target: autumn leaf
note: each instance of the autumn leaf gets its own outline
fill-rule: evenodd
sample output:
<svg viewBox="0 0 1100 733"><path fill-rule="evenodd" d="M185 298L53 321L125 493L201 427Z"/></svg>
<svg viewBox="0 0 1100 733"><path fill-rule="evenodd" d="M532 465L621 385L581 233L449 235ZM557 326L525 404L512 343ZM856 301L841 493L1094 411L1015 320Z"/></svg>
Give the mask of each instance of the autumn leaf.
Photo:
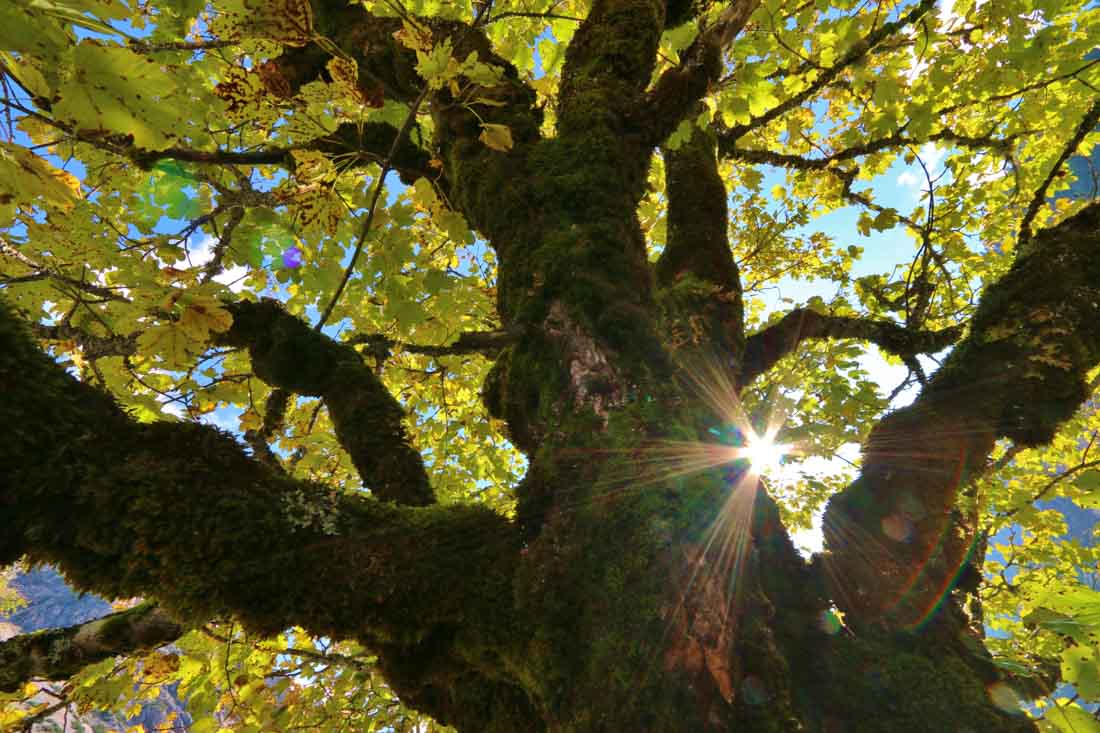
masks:
<svg viewBox="0 0 1100 733"><path fill-rule="evenodd" d="M41 196L48 204L69 210L81 197L80 181L70 173L59 169L26 148L12 143L0 142L0 197L6 194L15 197L31 199Z"/></svg>
<svg viewBox="0 0 1100 733"><path fill-rule="evenodd" d="M505 152L509 150L513 147L513 141L510 128L504 124L483 123L481 133L478 138L488 147L492 149Z"/></svg>

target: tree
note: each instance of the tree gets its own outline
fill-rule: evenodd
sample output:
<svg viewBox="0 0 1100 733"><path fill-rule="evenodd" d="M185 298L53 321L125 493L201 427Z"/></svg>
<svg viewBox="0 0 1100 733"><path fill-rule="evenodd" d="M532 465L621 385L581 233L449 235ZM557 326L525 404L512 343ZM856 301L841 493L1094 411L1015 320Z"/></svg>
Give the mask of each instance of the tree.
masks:
<svg viewBox="0 0 1100 733"><path fill-rule="evenodd" d="M502 0L475 3L315 0L17 1L0 6L7 140L0 144L0 343L0 563L53 563L81 590L145 602L86 625L16 637L0 644L0 688L20 699L31 678L74 679L64 692L88 703L127 704L135 688L182 680L199 730L420 726L401 704L461 731L1100 730L1081 702L1098 699L1098 595L1073 569L1097 561L1096 547L1057 539L1064 525L1035 501L1057 496L1098 507L1096 375L1100 354L1100 202L1052 196L1072 183L1066 160L1098 142L1100 62L1086 58L1100 40L1099 9L1085 0L912 1ZM811 475L770 493L746 457L770 438L817 456L858 440L865 451L853 482ZM852 276L861 251L813 230L813 218L836 208L858 212L858 229L909 233L916 255L895 273ZM873 347L906 365L920 395L893 412L855 360ZM871 182L900 160L923 167L926 191L911 213L883 203ZM760 289L785 277L835 281L835 294L778 313L764 309ZM804 562L789 538L825 500L825 550ZM1016 693L1038 702L1039 723L1016 707ZM932 375L918 357L951 350ZM1075 700L1050 698L1059 682L1074 684ZM925 160L936 145L948 153L942 171ZM12 725L45 711L8 710Z"/></svg>

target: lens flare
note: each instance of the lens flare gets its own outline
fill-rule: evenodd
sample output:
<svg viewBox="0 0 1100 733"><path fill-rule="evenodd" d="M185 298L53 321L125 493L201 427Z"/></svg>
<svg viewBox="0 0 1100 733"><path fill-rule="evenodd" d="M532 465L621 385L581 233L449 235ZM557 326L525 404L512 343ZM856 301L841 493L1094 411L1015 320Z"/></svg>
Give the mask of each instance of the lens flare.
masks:
<svg viewBox="0 0 1100 733"><path fill-rule="evenodd" d="M765 475L778 473L781 469L783 459L790 451L790 446L774 442L774 436L766 434L762 436L750 436L744 450L744 456L748 459L752 471L758 475Z"/></svg>

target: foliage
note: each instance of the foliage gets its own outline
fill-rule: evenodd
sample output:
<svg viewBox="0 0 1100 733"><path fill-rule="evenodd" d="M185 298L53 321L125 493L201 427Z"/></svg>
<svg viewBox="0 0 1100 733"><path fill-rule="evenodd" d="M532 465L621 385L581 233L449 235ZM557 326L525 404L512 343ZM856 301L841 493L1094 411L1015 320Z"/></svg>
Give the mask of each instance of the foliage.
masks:
<svg viewBox="0 0 1100 733"><path fill-rule="evenodd" d="M206 421L246 438L259 458L265 442L288 474L349 494L366 488L316 395L285 395L255 375L248 351L220 340L233 324L231 303L268 298L360 352L407 413L411 437L442 503L480 502L512 517L515 486L528 464L480 399L497 351L448 350L463 333L502 331L497 302L497 253L448 196L445 161L434 156L447 119L414 96L391 98L333 39L335 31L307 0L18 0L0 4L0 68L3 72L6 138L0 142L0 285L58 362L109 393L139 420ZM932 332L967 324L982 290L1010 268L1023 231L1042 229L1083 209L1089 201L1055 195L1073 185L1073 175L1053 175L1071 154L1100 144L1100 132L1078 129L1100 86L1100 6L1085 0L954 0L859 54L861 40L913 10L915 3L763 0L743 33L724 47L723 68L694 112L663 141L668 156L703 128L719 129L719 173L729 189L728 237L740 272L749 331L775 324L797 304L831 316L887 320ZM1055 498L1100 510L1100 406L1093 400L1077 412L1049 446L1025 449L1005 441L966 501L990 544L981 593L989 646L1052 731L1100 730L1080 703L1100 701L1100 599L1097 588L1100 545L1095 534L1070 537ZM354 642L312 638L298 628L261 640L223 618L147 655L92 665L65 689L77 707L128 710L177 683L199 730L424 730L384 684L371 653ZM554 135L566 49L590 8L586 0L499 0L490 3L360 0L366 12L394 20L393 53L411 53L425 93L442 91L477 119L476 139L490 151L508 153L525 133L496 115L505 103L485 91L504 82L507 63L535 92L545 134ZM869 342L831 339L803 344L747 389L745 409L785 413L785 436L809 458L831 459L844 444L861 443L892 397L868 370ZM852 475L834 463L827 473L790 474L775 492L786 525L802 530ZM637 213L652 262L669 244L665 157L654 156ZM654 81L679 65L701 33L718 22L727 3L701 2L699 16L662 34ZM325 74L299 86L272 61L310 43L323 50ZM927 173L920 199L880 201L883 181L916 163ZM432 31L446 21L476 22L484 31L495 59ZM425 164L419 171L397 160L400 145L367 146L372 124L397 129ZM870 273L866 253L884 232L906 243L900 261ZM10 705L0 724L13 724L41 709ZM837 216L848 216L860 238L830 233ZM1075 698L1056 697L1055 679L1074 684ZM772 297L778 286L817 295L786 299ZM910 382L924 380L920 362L909 356Z"/></svg>

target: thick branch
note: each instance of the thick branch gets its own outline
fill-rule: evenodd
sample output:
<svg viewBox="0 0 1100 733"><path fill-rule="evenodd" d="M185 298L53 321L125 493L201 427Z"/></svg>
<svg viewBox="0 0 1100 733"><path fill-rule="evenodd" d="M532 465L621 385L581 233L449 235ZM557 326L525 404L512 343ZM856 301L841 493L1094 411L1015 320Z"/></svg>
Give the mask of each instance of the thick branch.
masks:
<svg viewBox="0 0 1100 733"><path fill-rule="evenodd" d="M504 648L498 636L510 633L511 583L520 544L512 523L481 506L399 507L360 493L333 493L324 487L279 475L246 456L234 440L210 427L191 423L136 424L105 395L75 380L36 347L23 325L0 303L0 422L15 427L0 445L0 565L19 559L57 564L76 587L110 597L153 597L184 622L232 614L256 632L269 634L297 625L318 636L353 638L402 655L431 639L431 652L455 672L451 682L485 690L492 672L467 666L460 648ZM443 696L432 709L439 713L451 697ZM276 320L274 331L297 333ZM317 376L303 359L304 372Z"/></svg>
<svg viewBox="0 0 1100 733"><path fill-rule="evenodd" d="M973 528L964 528L953 511L957 491L988 468L988 458L997 438L1008 438L1027 447L1046 443L1090 394L1084 377L1100 360L1100 260L1094 254L1100 246L1100 203L1095 203L1057 226L1042 232L1002 279L986 289L967 336L953 351L913 404L886 417L872 432L867 442L862 474L851 486L831 499L824 519L827 579L834 599L856 624L879 623L897 627L921 622L947 594L967 556Z"/></svg>
<svg viewBox="0 0 1100 733"><path fill-rule="evenodd" d="M666 316L678 332L676 340L682 349L688 342L697 342L709 354L725 354L737 364L744 345L742 291L739 275L727 238L728 216L725 186L718 171L714 138L710 131L698 130L676 150L664 149L668 209L666 245L655 266L658 285L665 291ZM707 284L691 293L693 283L684 279L687 275L696 285ZM705 336L693 324L705 323Z"/></svg>
<svg viewBox="0 0 1100 733"><path fill-rule="evenodd" d="M644 88L648 84L654 67L659 40L664 26L665 3L656 0L597 0L568 47L562 74L559 119L559 136L579 131L575 124L590 124L594 115L605 116L604 126L609 122L617 128L642 105Z"/></svg>
<svg viewBox="0 0 1100 733"><path fill-rule="evenodd" d="M85 358L94 359L111 356L130 356L137 352L137 334L124 335L97 336L77 327L66 324L46 325L35 323L30 326L33 332L38 338L49 341L73 341L79 346Z"/></svg>
<svg viewBox="0 0 1100 733"><path fill-rule="evenodd" d="M749 131L760 128L811 98L831 82L846 69L858 62L880 43L909 25L913 24L931 10L936 0L921 0L912 10L897 20L883 24L855 43L834 65L822 70L812 83L808 84L806 88L758 116L754 116L746 123L737 125L725 131L721 137L723 144L731 146Z"/></svg>
<svg viewBox="0 0 1100 733"><path fill-rule="evenodd" d="M81 624L59 629L53 629L17 636L0 643L0 692L13 692L23 684L35 678L54 680L67 679L88 665L112 657L155 648L173 642L184 633L185 627L154 602L146 602L132 608Z"/></svg>
<svg viewBox="0 0 1100 733"><path fill-rule="evenodd" d="M910 357L915 355L940 351L954 343L962 333L961 327L947 328L939 331L913 330L889 321L821 314L808 308L799 308L790 312L777 322L748 338L745 350L742 383L747 384L768 371L783 357L795 351L802 341L816 338L857 339L873 343L886 352L901 357Z"/></svg>
<svg viewBox="0 0 1100 733"><path fill-rule="evenodd" d="M701 280L711 282L728 291L740 292L737 268L727 238L728 215L725 186L718 172L714 137L709 131L695 130L690 138L677 149L664 149L668 211L666 246L656 264L656 275L660 285L667 286L683 275L690 274Z"/></svg>
<svg viewBox="0 0 1100 733"><path fill-rule="evenodd" d="M243 302L228 306L234 317L233 327L219 339L223 344L248 348L256 375L272 386L298 394L319 396L324 400L334 424L338 440L349 454L366 486L379 498L409 505L426 505L435 501L420 454L410 446L403 424L404 411L351 346L337 343L286 312L274 300L257 303Z"/></svg>
<svg viewBox="0 0 1100 733"><path fill-rule="evenodd" d="M689 48L684 51L678 65L663 72L646 97L642 114L643 124L649 131L651 145L656 145L666 139L709 90L710 85L717 81L722 71L722 49L739 34L752 14L760 4L760 0L733 0L715 23L702 31Z"/></svg>

